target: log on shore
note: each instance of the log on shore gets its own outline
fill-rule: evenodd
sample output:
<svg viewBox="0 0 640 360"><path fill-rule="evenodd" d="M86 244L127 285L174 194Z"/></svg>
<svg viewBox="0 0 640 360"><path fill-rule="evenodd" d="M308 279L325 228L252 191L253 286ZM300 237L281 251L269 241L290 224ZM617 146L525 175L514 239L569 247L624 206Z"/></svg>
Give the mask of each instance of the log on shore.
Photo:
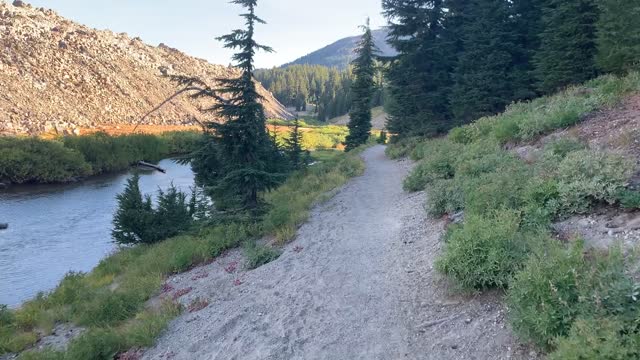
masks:
<svg viewBox="0 0 640 360"><path fill-rule="evenodd" d="M143 161L139 161L138 164L140 166L150 168L158 171L164 173L166 173L166 170L163 168L157 165L149 163Z"/></svg>

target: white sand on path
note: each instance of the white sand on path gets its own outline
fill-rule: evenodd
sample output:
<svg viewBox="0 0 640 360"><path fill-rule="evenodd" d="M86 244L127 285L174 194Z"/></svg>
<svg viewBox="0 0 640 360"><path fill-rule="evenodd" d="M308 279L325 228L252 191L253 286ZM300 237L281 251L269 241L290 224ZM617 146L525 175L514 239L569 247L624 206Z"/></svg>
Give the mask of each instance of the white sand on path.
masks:
<svg viewBox="0 0 640 360"><path fill-rule="evenodd" d="M192 313L187 312L173 321L154 347L146 351L143 359L480 359L536 358L537 354L517 345L507 325L499 294L464 296L450 289L448 283L432 267L441 246L442 222L429 220L423 208L425 193L409 194L402 191L402 181L411 167L410 163L386 159L383 146L376 146L362 153L367 166L364 176L353 179L330 200L314 209L308 222L299 229L296 240L285 247L283 255L275 261L253 271L242 271L242 251L234 251L213 263L174 277L168 281L175 289L193 287L192 291L180 299L185 305L196 299L206 299L210 306ZM236 261L240 270L232 270Z"/></svg>

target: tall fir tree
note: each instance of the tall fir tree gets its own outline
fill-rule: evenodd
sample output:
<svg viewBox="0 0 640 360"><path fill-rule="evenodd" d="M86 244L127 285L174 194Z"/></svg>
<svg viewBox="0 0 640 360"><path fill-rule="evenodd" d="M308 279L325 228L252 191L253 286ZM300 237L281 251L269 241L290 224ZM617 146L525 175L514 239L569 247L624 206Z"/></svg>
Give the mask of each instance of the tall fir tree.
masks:
<svg viewBox="0 0 640 360"><path fill-rule="evenodd" d="M516 30L517 41L519 45L514 53L515 68L518 69L518 74L523 77L518 81L520 85L514 97L518 99L527 99L532 98L538 95L538 90L536 86L536 77L534 69L534 57L540 46L540 34L543 28L542 17L542 13L543 5L546 0L512 0L512 11L514 23Z"/></svg>
<svg viewBox="0 0 640 360"><path fill-rule="evenodd" d="M601 15L597 25L597 43L598 47L597 62L600 68L607 72L622 74L632 69L637 69L640 64L640 2L636 0L601 0L597 3L601 11Z"/></svg>
<svg viewBox="0 0 640 360"><path fill-rule="evenodd" d="M374 94L376 90L375 77L376 70L375 61L377 50L369 24L369 19L363 28L364 33L355 51L356 57L352 63L355 78L352 89L352 100L351 109L349 113L350 119L348 125L349 133L345 140L346 151L350 151L367 142L370 136L372 126L371 121L372 117L371 110Z"/></svg>
<svg viewBox="0 0 640 360"><path fill-rule="evenodd" d="M303 138L303 134L300 130L300 122L298 117L296 116L291 130L288 137L284 139L284 148L286 152L290 162L293 168L297 170L302 168L307 163L304 149L302 145Z"/></svg>
<svg viewBox="0 0 640 360"><path fill-rule="evenodd" d="M389 132L400 137L416 135L433 135L445 132L451 127L449 107L450 73L452 65L450 49L445 42L443 22L446 12L445 2L441 0L383 0L383 13L389 23L390 32L388 42L398 51L398 55L389 60L386 75L388 82L388 95L385 106L389 114L387 125Z"/></svg>
<svg viewBox="0 0 640 360"><path fill-rule="evenodd" d="M597 70L595 62L596 48L596 22L598 18L598 11L594 0L545 0L542 19L543 25L543 30L540 35L540 48L534 57L535 67L539 90L545 93L549 93L569 85L583 82L597 75Z"/></svg>
<svg viewBox="0 0 640 360"><path fill-rule="evenodd" d="M245 19L246 29L235 29L232 33L216 38L224 43L225 48L239 50L232 57L241 73L240 77L216 79L220 86L215 89L209 88L201 79L178 76L173 77L177 83L198 91L192 97L212 97L217 100L216 104L205 110L217 113L225 119L223 123L212 122L207 124L210 130L207 143L195 156L192 163L198 179L207 185L217 207L224 210L253 210L259 207L259 193L271 189L281 182L285 177L286 161L268 134L266 128L266 118L253 77L255 52L259 50L271 52L271 48L258 44L254 39L256 24L266 24L254 13L258 0L232 0L231 3L240 5L246 9L246 13L240 15Z"/></svg>
<svg viewBox="0 0 640 360"><path fill-rule="evenodd" d="M531 97L530 82L527 69L521 64L521 58L526 51L520 41L511 3L505 0L471 0L468 4L467 12L462 15L462 50L453 73L454 84L451 96L452 110L457 120L468 122L483 116L497 113L504 110L505 106L513 101Z"/></svg>

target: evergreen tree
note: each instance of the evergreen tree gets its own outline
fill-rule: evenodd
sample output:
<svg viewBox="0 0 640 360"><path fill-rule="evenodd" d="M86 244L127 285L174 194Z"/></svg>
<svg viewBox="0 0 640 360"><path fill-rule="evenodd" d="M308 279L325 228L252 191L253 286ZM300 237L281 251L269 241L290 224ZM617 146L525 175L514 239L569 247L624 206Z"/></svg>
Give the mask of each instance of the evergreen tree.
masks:
<svg viewBox="0 0 640 360"><path fill-rule="evenodd" d="M542 15L543 4L547 0L512 0L512 10L514 23L516 30L517 41L519 45L514 52L514 66L518 71L518 75L523 77L517 81L519 85L514 98L519 99L527 99L532 98L538 95L536 84L536 76L534 70L534 57L540 46L540 34L543 30Z"/></svg>
<svg viewBox="0 0 640 360"><path fill-rule="evenodd" d="M306 163L305 152L302 145L302 132L300 132L300 124L299 119L300 118L296 117L293 123L292 129L288 137L284 141L284 147L290 162L293 168L297 170L303 167Z"/></svg>
<svg viewBox="0 0 640 360"><path fill-rule="evenodd" d="M151 198L147 196L143 197L139 187L139 175L136 174L127 180L127 183L124 191L116 197L118 205L113 221L114 228L112 231L112 237L118 244L127 245L136 244L142 242L150 238L149 233L153 227L154 217Z"/></svg>
<svg viewBox="0 0 640 360"><path fill-rule="evenodd" d="M636 0L600 0L598 4L601 11L601 15L597 25L597 43L598 47L597 62L600 68L607 72L612 72L620 74L624 73L632 69L636 69L640 63L640 3Z"/></svg>
<svg viewBox="0 0 640 360"><path fill-rule="evenodd" d="M529 80L526 69L521 66L519 57L525 52L519 39L510 3L504 0L470 0L467 13L463 14L462 33L462 52L457 62L453 75L455 83L451 95L452 110L456 118L463 122L468 122L484 116L500 112L512 101L528 97Z"/></svg>
<svg viewBox="0 0 640 360"><path fill-rule="evenodd" d="M400 137L415 135L433 135L442 133L451 127L449 107L450 75L452 66L451 57L451 49L447 47L444 35L444 18L447 13L444 0L383 0L383 12L389 23L390 34L388 41L400 54L388 61L386 75L388 82L388 102L385 106L389 114L387 126L388 130Z"/></svg>
<svg viewBox="0 0 640 360"><path fill-rule="evenodd" d="M242 74L237 78L228 78L216 79L221 87L217 89L208 88L201 79L176 76L174 80L188 88L194 88L198 90L192 97L212 97L217 100L216 104L206 110L216 112L227 120L222 123L211 122L207 124L210 130L208 144L196 154L193 165L199 179L207 185L217 207L221 209L242 210L252 210L257 208L259 204L258 193L274 187L284 179L282 157L266 130L266 118L253 77L255 51L260 50L271 52L271 48L258 44L254 39L256 23L266 23L254 14L258 0L233 0L232 3L239 4L248 10L240 16L245 19L246 28L235 30L230 34L218 38L226 48L239 50L232 58Z"/></svg>
<svg viewBox="0 0 640 360"><path fill-rule="evenodd" d="M596 29L595 24L598 18L598 10L593 0L545 0L542 19L544 28L540 36L541 43L539 51L535 55L535 70L539 83L539 90L545 93L549 93L572 84L581 83L597 75L595 62L596 48L595 40L596 36Z"/></svg>
<svg viewBox="0 0 640 360"><path fill-rule="evenodd" d="M353 96L351 108L349 115L350 119L348 124L349 132L345 140L346 151L350 151L367 142L370 136L372 126L371 121L372 117L371 110L372 102L375 91L375 84L374 80L375 72L375 58L377 50L372 34L368 19L366 25L363 27L364 33L356 50L356 57L353 62L355 79L352 89Z"/></svg>
<svg viewBox="0 0 640 360"><path fill-rule="evenodd" d="M298 111L306 111L307 102L313 104L321 122L348 113L349 109L353 79L353 74L350 67L343 71L318 65L292 65L285 68L262 69L256 71L256 78L285 106L294 108ZM381 76L378 70L378 80ZM376 102L381 103L382 98Z"/></svg>
<svg viewBox="0 0 640 360"><path fill-rule="evenodd" d="M117 195L118 207L114 216L112 236L117 243L122 245L149 244L164 240L188 230L197 216L201 216L203 210L197 208L203 206L196 198L196 192L194 188L191 202L187 202L187 195L181 192L172 184L166 191L158 190L157 207L153 209L151 197L142 195L139 186L139 175L136 174L127 180L127 184L124 191Z"/></svg>

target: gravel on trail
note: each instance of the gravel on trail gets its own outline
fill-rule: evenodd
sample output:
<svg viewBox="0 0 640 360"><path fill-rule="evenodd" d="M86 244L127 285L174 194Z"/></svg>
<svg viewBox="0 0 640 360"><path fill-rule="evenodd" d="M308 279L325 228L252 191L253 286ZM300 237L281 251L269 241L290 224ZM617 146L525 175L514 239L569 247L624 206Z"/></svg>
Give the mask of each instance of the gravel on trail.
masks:
<svg viewBox="0 0 640 360"><path fill-rule="evenodd" d="M312 211L309 221L300 228L294 241L285 247L279 259L255 270L244 270L242 250L235 250L209 264L172 277L165 286L165 295L174 297L191 309L173 321L154 346L145 352L144 359L481 359L534 359L540 356L534 351L518 344L505 320L505 309L498 292L480 295L460 293L434 269L434 261L442 245L443 221L429 219L423 207L426 193L408 194L402 190L402 182L413 164L407 161L393 161L386 158L383 146L374 146L362 154L367 166L364 175L353 179L332 198Z"/></svg>

